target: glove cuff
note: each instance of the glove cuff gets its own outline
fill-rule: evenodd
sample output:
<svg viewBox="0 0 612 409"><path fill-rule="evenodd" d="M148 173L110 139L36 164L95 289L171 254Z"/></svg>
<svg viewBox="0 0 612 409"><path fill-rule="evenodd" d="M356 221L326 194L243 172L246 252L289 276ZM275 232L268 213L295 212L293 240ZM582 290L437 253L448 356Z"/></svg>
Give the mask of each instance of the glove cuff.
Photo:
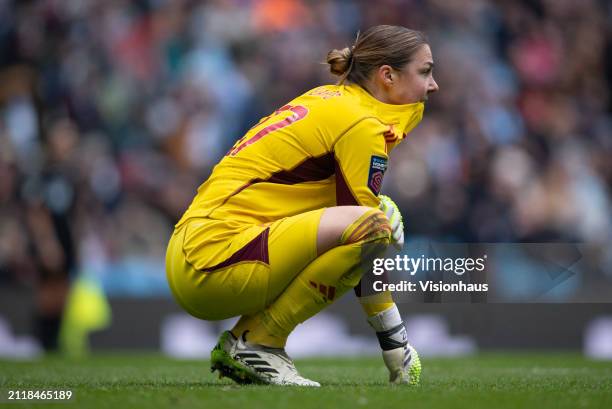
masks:
<svg viewBox="0 0 612 409"><path fill-rule="evenodd" d="M407 344L407 333L397 306L394 304L393 306L368 318L368 323L372 326L376 333L380 346L383 351L387 351L393 349L402 347Z"/></svg>

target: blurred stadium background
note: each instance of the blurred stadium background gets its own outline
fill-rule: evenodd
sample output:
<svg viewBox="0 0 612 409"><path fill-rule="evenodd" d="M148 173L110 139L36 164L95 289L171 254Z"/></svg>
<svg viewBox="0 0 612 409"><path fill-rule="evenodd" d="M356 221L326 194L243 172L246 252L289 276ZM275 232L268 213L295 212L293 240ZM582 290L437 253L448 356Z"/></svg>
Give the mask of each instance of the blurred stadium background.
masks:
<svg viewBox="0 0 612 409"><path fill-rule="evenodd" d="M428 101L424 121L394 153L383 190L398 200L406 221L407 237L446 242L577 242L589 245L589 273L549 304L423 303L401 305L412 339L427 354L459 354L498 348L583 349L588 355L612 358L612 3L604 0L412 0L349 1L261 0L63 0L20 1L0 0L0 356L27 357L58 349L79 354L87 350L89 330L92 349L161 349L175 356L206 356L219 329L229 323L200 323L184 315L169 296L164 269L165 246L174 225L217 160L255 121L305 90L334 81L322 63L328 50L351 45L358 30L377 24L397 24L425 31L431 41L440 91ZM345 337L345 352L376 351L375 341L349 294L325 314L297 329L308 345L292 345L298 355L329 350L330 337ZM509 265L520 267L520 253Z"/></svg>

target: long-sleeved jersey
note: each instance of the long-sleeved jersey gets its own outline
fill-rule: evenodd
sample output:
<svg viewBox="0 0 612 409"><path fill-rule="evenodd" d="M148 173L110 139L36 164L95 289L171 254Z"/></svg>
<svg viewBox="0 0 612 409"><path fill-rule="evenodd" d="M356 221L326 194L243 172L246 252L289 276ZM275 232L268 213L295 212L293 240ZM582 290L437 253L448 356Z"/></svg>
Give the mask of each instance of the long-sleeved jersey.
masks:
<svg viewBox="0 0 612 409"><path fill-rule="evenodd" d="M388 154L422 119L424 103L400 105L387 104L379 101L357 84L321 86L305 93L261 120L239 139L221 161L215 166L209 179L199 187L197 195L176 227L193 218L204 218L215 221L209 230L209 243L221 242L235 233L244 230L245 226L264 225L278 219L325 207L344 205L358 205L377 207L379 203L378 197L388 160Z"/></svg>

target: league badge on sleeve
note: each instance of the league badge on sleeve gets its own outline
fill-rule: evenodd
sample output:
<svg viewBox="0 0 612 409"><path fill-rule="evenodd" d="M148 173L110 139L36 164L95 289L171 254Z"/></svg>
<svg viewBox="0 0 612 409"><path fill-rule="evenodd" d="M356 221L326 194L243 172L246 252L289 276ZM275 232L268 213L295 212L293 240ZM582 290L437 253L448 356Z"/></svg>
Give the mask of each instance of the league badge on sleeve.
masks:
<svg viewBox="0 0 612 409"><path fill-rule="evenodd" d="M385 171L386 171L388 159L384 157L372 155L371 160L368 179L368 186L375 195L378 195L380 192Z"/></svg>

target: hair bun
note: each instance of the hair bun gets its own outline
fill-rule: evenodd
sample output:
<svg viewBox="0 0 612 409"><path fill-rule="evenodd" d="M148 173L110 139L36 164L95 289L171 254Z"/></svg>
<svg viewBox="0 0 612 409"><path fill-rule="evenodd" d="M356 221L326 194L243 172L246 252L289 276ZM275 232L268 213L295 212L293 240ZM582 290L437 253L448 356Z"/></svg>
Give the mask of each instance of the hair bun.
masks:
<svg viewBox="0 0 612 409"><path fill-rule="evenodd" d="M327 62L330 66L330 70L332 74L339 76L344 75L349 69L351 65L351 60L353 57L353 53L351 49L346 47L341 50L334 49L329 52L327 56Z"/></svg>

